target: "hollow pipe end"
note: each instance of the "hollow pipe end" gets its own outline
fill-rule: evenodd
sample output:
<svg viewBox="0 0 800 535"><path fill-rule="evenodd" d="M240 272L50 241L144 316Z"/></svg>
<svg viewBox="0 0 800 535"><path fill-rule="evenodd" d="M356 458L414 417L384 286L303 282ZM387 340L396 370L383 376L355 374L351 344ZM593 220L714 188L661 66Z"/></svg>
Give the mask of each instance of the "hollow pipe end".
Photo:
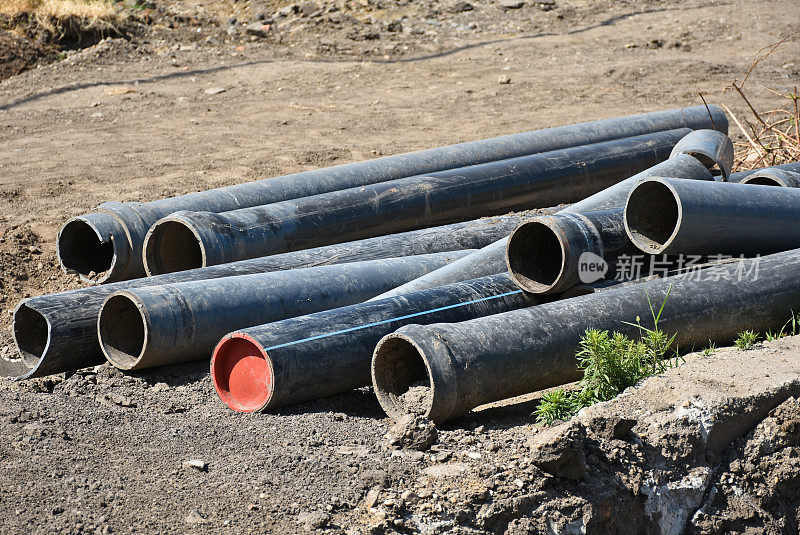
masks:
<svg viewBox="0 0 800 535"><path fill-rule="evenodd" d="M0 377L6 377L16 380L21 380L35 376L38 369L49 347L51 338L51 326L46 317L28 304L29 299L22 299L13 311L12 322L12 335L19 357L13 358L4 357L0 358Z"/></svg>
<svg viewBox="0 0 800 535"><path fill-rule="evenodd" d="M800 187L800 174L794 172L778 169L771 169L767 168L750 174L741 180L740 184L762 185L782 187L789 187L796 188Z"/></svg>
<svg viewBox="0 0 800 535"><path fill-rule="evenodd" d="M624 225L626 233L633 244L642 251L649 254L665 254L673 243L680 229L683 216L683 208L680 197L673 187L669 184L668 179L657 177L650 177L639 182L630 192L624 210Z"/></svg>
<svg viewBox="0 0 800 535"><path fill-rule="evenodd" d="M437 424L456 416L467 413L478 404L473 399L477 392L463 390L461 383L462 371L458 362L453 359L446 342L438 333L435 326L407 325L386 336L379 341L373 354L371 369L374 390L379 402L387 415L395 419L410 414L422 415Z"/></svg>
<svg viewBox="0 0 800 535"><path fill-rule="evenodd" d="M721 176L723 181L728 181L733 167L734 151L732 140L724 133L718 130L700 129L691 132L685 136L676 144L671 153L670 158L680 154L685 154L693 157L702 163L710 170Z"/></svg>
<svg viewBox="0 0 800 535"><path fill-rule="evenodd" d="M149 340L149 333L147 317L135 294L124 291L112 293L104 302L97 319L97 332L102 352L109 363L121 370L134 370L149 367L145 360L145 353Z"/></svg>
<svg viewBox="0 0 800 535"><path fill-rule="evenodd" d="M209 266L206 244L203 238L190 220L179 211L169 216L161 219L150 228L145 236L142 251L142 260L147 276L152 276L179 271L199 268Z"/></svg>
<svg viewBox="0 0 800 535"><path fill-rule="evenodd" d="M231 409L238 412L254 412L268 409L274 390L274 371L270 359L262 345L246 333L236 332L225 336L218 344L213 352L210 367L210 373L215 390L221 401Z"/></svg>
<svg viewBox="0 0 800 535"><path fill-rule="evenodd" d="M82 281L93 284L112 282L125 278L125 271L131 256L131 250L123 223L116 217L108 213L98 212L69 219L61 228L57 237L57 257L65 274L77 274Z"/></svg>
<svg viewBox="0 0 800 535"><path fill-rule="evenodd" d="M580 265L586 253L592 253L597 258L602 259L604 253L601 240L597 229L578 214L557 214L534 218L519 225L509 237L506 253L506 260L510 275L519 288L534 294L550 294L564 291L580 283Z"/></svg>

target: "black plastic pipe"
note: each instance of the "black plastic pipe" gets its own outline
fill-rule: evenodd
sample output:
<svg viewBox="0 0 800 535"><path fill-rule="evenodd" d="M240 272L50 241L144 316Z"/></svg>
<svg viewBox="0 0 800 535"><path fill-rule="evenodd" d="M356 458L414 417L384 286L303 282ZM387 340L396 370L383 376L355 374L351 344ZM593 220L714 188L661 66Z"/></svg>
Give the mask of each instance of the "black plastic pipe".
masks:
<svg viewBox="0 0 800 535"><path fill-rule="evenodd" d="M506 256L509 271L516 284L527 292L538 294L562 292L581 283L592 283L614 273L619 256L641 254L626 235L624 223L624 209L612 209L574 213L563 211L557 214L537 217L521 224L509 237Z"/></svg>
<svg viewBox="0 0 800 535"><path fill-rule="evenodd" d="M681 153L673 155L669 159L582 200L562 210L576 213L599 210L622 208L631 189L641 179L650 176L666 176L707 180L715 178L706 166L693 156ZM378 299L402 294L502 272L507 269L506 253L508 244L508 235L495 242L456 262L376 297ZM692 140L700 131L694 131L685 137ZM731 143L729 138L717 138L720 143ZM692 145L684 142L684 151ZM705 143L706 139L704 135L700 141Z"/></svg>
<svg viewBox="0 0 800 535"><path fill-rule="evenodd" d="M181 210L221 212L256 206L405 177L430 173L532 154L678 128L714 128L727 133L728 123L724 112L718 107L695 106L552 128L470 142L303 172L144 203L134 202L111 202L100 205L98 211L69 220L60 231L58 239L59 260L66 272L76 272L85 280L92 282L110 282L144 276L142 248L147 231L159 219Z"/></svg>
<svg viewBox="0 0 800 535"><path fill-rule="evenodd" d="M372 363L373 384L380 404L389 415L396 418L418 409L437 424L466 413L477 406L569 382L580 378L575 356L581 336L590 328L620 332L638 338L639 328L629 325L640 317L643 326L652 328L650 303L658 306L667 300L658 326L668 334L676 334L675 343L684 350L706 346L710 341L720 344L731 342L743 330L765 331L782 328L800 301L800 251L794 250L758 258L743 260L718 270L712 276L672 277L614 288L601 292L458 323L406 326L383 338L377 346Z"/></svg>
<svg viewBox="0 0 800 535"><path fill-rule="evenodd" d="M754 169L752 170L736 172L731 174L729 181L736 183L742 182L747 183L747 178L751 177L755 178L764 173L775 176L773 173L789 172L792 173L800 174L800 162L789 162L791 163L782 164L774 166ZM758 185L777 185L777 183L773 181L773 183L765 183L761 184L755 183Z"/></svg>
<svg viewBox="0 0 800 535"><path fill-rule="evenodd" d="M582 282L593 282L616 272L616 263L619 257L636 255L641 253L628 236L625 229L623 208L574 213L575 207L569 207L556 214L536 217L521 224L508 239L506 258L508 270L519 287L534 294L561 292ZM730 167L733 161L732 144L715 131L697 131L686 137L673 150L673 154L689 154L698 158L707 167L718 169L721 176L730 179ZM794 187L800 187L800 175L780 168L765 168L746 175L739 183ZM702 180L712 180L718 177L698 176ZM698 139L697 148L690 140Z"/></svg>
<svg viewBox="0 0 800 535"><path fill-rule="evenodd" d="M120 369L133 370L209 358L215 345L223 335L234 330L364 301L389 288L465 255L468 251L453 252L376 260L259 274L245 275L124 290L111 294L104 303L96 322L100 343L107 360Z"/></svg>
<svg viewBox="0 0 800 535"><path fill-rule="evenodd" d="M198 269L90 287L23 299L14 311L13 332L20 359L0 359L0 376L22 379L69 371L105 362L97 337L96 324L102 303L111 294L118 290L232 276L376 259L479 248L507 234L523 220L538 212L522 212L517 214L489 218L305 250Z"/></svg>
<svg viewBox="0 0 800 535"><path fill-rule="evenodd" d="M667 158L673 147L689 130L681 129L555 151L457 169L423 177L411 177L262 206L217 214L209 212L178 212L161 220L151 228L145 241L144 252L148 273L154 274L217 264L259 256L448 223L525 208L551 206L581 199Z"/></svg>
<svg viewBox="0 0 800 535"><path fill-rule="evenodd" d="M800 187L800 174L790 171L779 169L768 168L763 170L749 174L738 183L745 184L760 185L797 188Z"/></svg>
<svg viewBox="0 0 800 535"><path fill-rule="evenodd" d="M693 156L701 162L721 181L729 181L734 161L734 148L732 143L725 133L714 130L698 130L690 136L683 138L673 149L671 156L682 154Z"/></svg>
<svg viewBox="0 0 800 535"><path fill-rule="evenodd" d="M541 299L527 296L516 288L506 273L493 276L367 303L362 303L249 328L226 335L215 348L211 363L211 376L216 392L225 404L236 411L249 412L272 409L339 393L371 384L370 363L375 344L385 335L406 324L462 321L538 304Z"/></svg>
<svg viewBox="0 0 800 535"><path fill-rule="evenodd" d="M708 183L665 178L650 178L641 182L631 191L625 209L625 228L629 238L640 250L650 254L728 255L733 254L739 255L766 254L800 247L800 189L724 182Z"/></svg>
<svg viewBox="0 0 800 535"><path fill-rule="evenodd" d="M513 278L520 288L535 294L561 292L578 284L604 279L607 274L614 274L618 257L640 254L625 232L623 200L637 181L657 173L712 182L719 177L730 178L733 161L733 146L731 140L725 135L713 130L699 130L685 136L673 150L670 159L591 198L564 209L553 215L536 217L522 224L508 237L506 251L506 264ZM690 155L711 172L705 173L694 163L678 155ZM598 206L608 207L598 210Z"/></svg>

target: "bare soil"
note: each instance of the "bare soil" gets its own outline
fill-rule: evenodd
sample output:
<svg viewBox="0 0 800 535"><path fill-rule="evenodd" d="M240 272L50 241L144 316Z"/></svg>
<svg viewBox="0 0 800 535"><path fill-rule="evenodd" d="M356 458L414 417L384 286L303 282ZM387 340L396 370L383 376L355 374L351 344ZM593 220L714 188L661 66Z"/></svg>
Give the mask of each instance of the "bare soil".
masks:
<svg viewBox="0 0 800 535"><path fill-rule="evenodd" d="M108 200L147 200L333 164L542 127L699 103L701 92L709 103L725 102L743 116L744 104L723 87L746 74L758 50L800 28L800 10L794 1L733 2L559 1L506 9L482 0L459 12L447 2L364 2L317 11L298 5L283 17L275 12L286 3L180 2L158 7L141 33L71 50L52 63L25 63L30 69L0 82L0 304L4 326L20 297L80 286L77 280L58 271L54 241L62 222ZM630 525L657 531L642 488L625 482L629 465L644 473L654 464L636 448L648 435L640 430L624 449L625 464L601 469L621 480L606 495L627 500L630 518L591 492L575 490L572 480L550 476L526 459L535 430L530 414L534 401L512 403L453 422L439 432L439 443L427 454L386 449L383 438L390 425L368 388L265 415L233 414L217 400L207 376L207 365L201 363L126 375L107 367L18 384L0 381L0 521L3 532L270 531L281 533L320 529L386 532L540 532L546 517L555 531L568 532L580 516L588 532L629 532ZM780 507L796 507L796 486L756 480L746 462L764 412L705 465L710 471L697 506L705 511L691 524L696 532L744 532L769 525L774 533L796 533L797 520ZM750 79L771 88L789 89L800 81L800 44L794 39L757 66ZM751 353L732 353L712 370L733 394ZM765 368L784 361L798 367L795 341L762 350ZM775 474L790 473L796 444L770 452ZM744 478L759 502L738 506L727 478ZM778 106L778 97L764 90L750 94L760 110ZM687 468L668 465L663 473L684 477L699 461ZM6 327L0 335L0 352L14 350ZM618 524L588 523L589 519L618 518ZM0 58L14 50L0 40ZM549 480L555 491L533 489ZM205 469L183 464L202 459ZM597 465L588 451L587 470Z"/></svg>

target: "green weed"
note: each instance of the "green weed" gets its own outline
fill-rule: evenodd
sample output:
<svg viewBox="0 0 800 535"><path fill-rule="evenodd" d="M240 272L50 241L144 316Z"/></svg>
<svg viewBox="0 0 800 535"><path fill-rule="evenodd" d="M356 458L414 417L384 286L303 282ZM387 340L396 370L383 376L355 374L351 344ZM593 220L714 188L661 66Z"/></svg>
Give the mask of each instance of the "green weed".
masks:
<svg viewBox="0 0 800 535"><path fill-rule="evenodd" d="M549 425L557 419L567 420L584 407L613 398L627 388L636 384L644 378L660 373L679 364L680 358L673 346L675 335L669 336L658 327L659 321L669 296L668 292L657 313L649 302L654 324L652 329L642 326L638 317L635 323L627 324L637 327L640 333L640 340L634 340L621 333L588 329L579 342L579 350L576 355L579 367L583 372L583 377L579 384L580 391L571 393L558 389L545 394L534 413L538 423Z"/></svg>
<svg viewBox="0 0 800 535"><path fill-rule="evenodd" d="M734 344L739 350L744 351L752 349L756 343L760 340L760 335L752 330L747 330L739 333L738 337L734 342Z"/></svg>

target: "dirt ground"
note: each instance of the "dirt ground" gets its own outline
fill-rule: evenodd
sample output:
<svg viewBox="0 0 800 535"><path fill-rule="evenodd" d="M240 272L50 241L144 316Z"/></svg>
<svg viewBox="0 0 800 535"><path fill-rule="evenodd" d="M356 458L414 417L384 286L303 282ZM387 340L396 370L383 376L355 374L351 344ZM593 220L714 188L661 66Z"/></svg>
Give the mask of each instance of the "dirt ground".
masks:
<svg viewBox="0 0 800 535"><path fill-rule="evenodd" d="M89 48L69 51L0 83L0 308L3 316L0 352L13 351L7 327L11 311L21 297L80 286L76 278L61 274L55 256L55 235L64 221L108 200L147 200L317 167L536 128L700 103L701 92L709 103L726 103L741 117L746 105L724 87L747 74L759 50L800 29L800 4L795 1L573 1L533 2L510 10L490 1L460 2L377 2L362 0L319 14L303 3L276 15L279 4L179 2L163 7L150 26L125 38L108 38ZM524 448L533 431L528 403L512 405L490 418L461 419L441 431L440 452L413 459L384 449L382 438L390 426L369 389L318 401L270 415L234 415L218 402L202 363L125 376L107 367L25 384L0 383L0 524L3 532L201 532L214 531L286 533L313 529L444 532L503 532L511 521L478 522L475 505L500 498L461 473L490 477L497 469L452 452L485 447L502 458ZM754 84L787 90L800 82L800 40L794 39L768 57L750 75L752 103L763 110L777 106L778 97ZM449 466L456 495L419 483L431 466ZM427 510L397 506L405 489L423 493ZM194 458L209 463L205 470L183 465ZM472 428L492 429L488 439ZM708 518L725 508L709 506ZM531 511L516 504L517 516Z"/></svg>

